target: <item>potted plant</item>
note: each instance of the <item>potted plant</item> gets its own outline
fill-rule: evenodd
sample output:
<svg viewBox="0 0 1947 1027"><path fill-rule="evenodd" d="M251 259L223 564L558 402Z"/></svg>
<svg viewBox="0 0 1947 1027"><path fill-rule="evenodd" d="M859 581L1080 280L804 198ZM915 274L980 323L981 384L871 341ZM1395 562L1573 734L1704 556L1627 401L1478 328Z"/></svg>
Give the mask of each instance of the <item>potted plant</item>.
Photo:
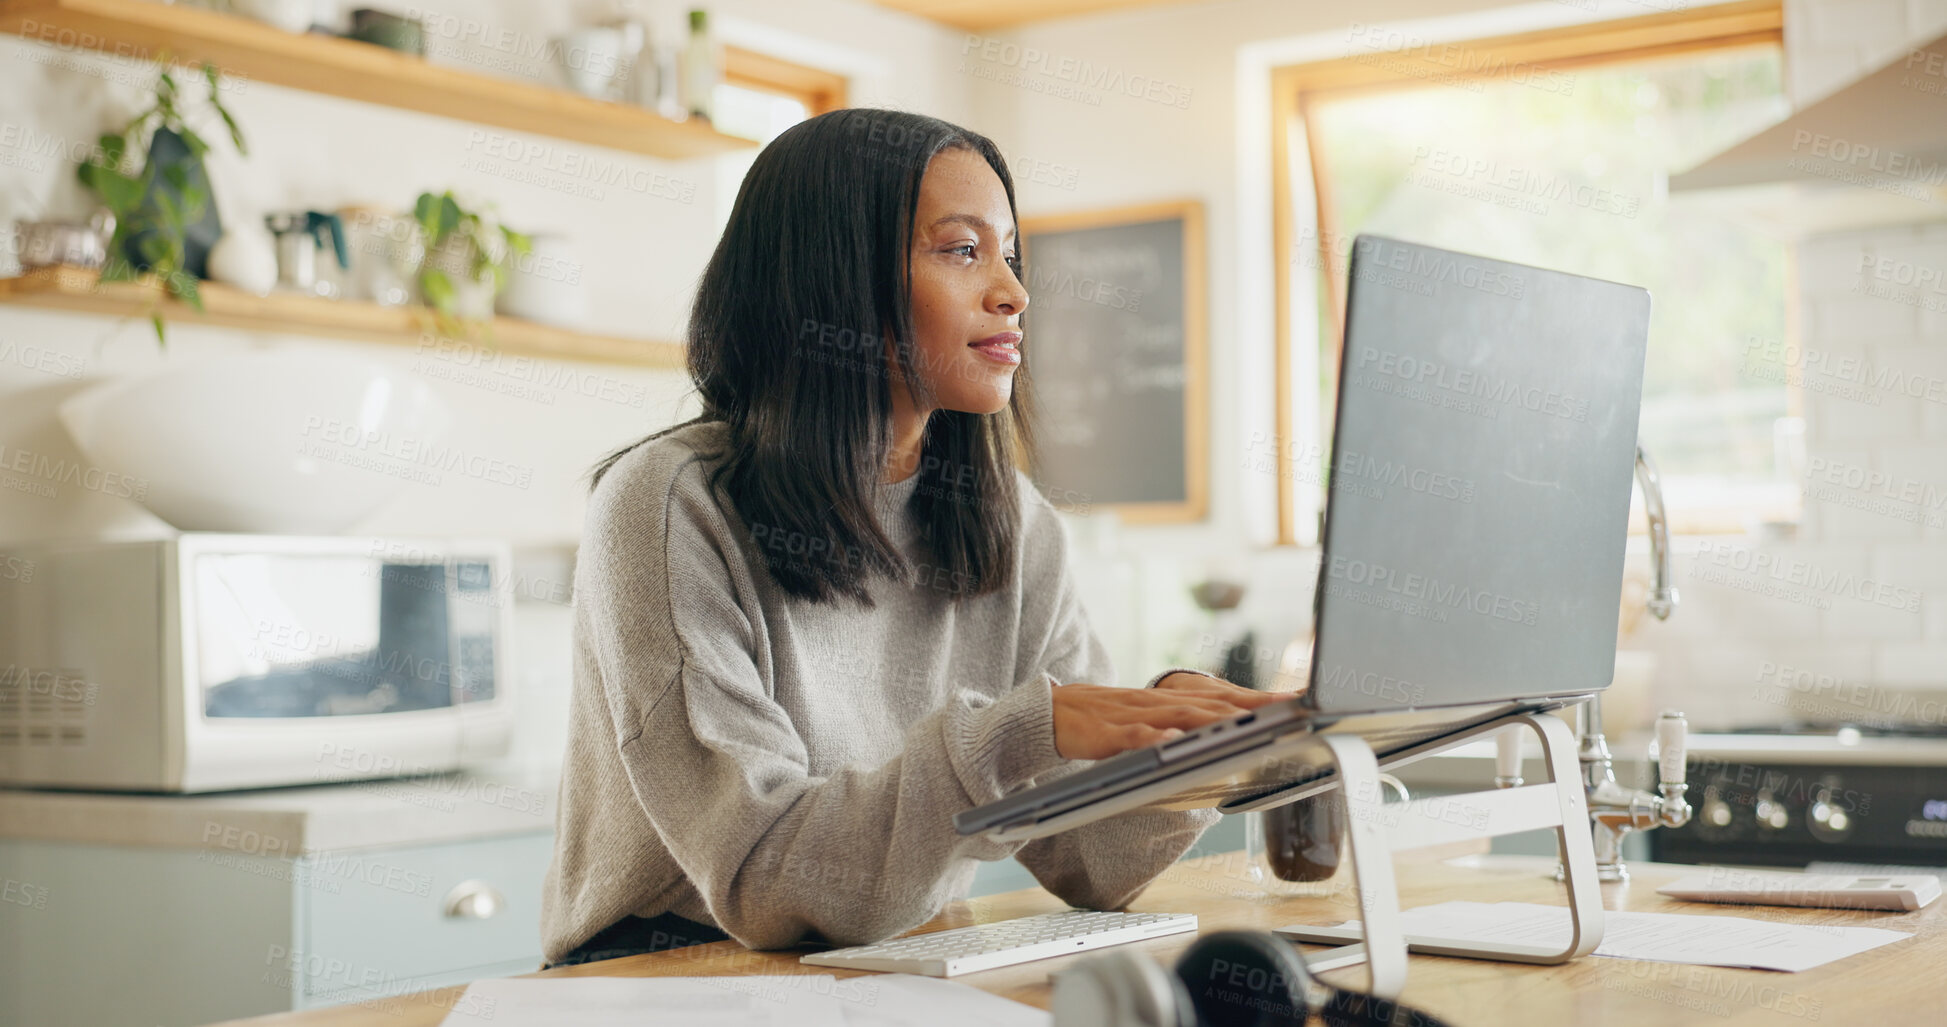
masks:
<svg viewBox="0 0 1947 1027"><path fill-rule="evenodd" d="M427 255L419 274L421 294L434 310L442 331L454 335L459 320L489 320L493 315L493 298L504 289L516 258L531 251L530 237L499 223L490 211L473 211L462 205L450 190L439 194L421 193L415 202L414 214L424 234Z"/></svg>
<svg viewBox="0 0 1947 1027"><path fill-rule="evenodd" d="M203 310L198 284L209 247L220 233L203 159L210 146L185 122L178 83L166 64L159 69L152 104L117 132L100 135L96 150L77 168L77 177L115 217L116 227L102 275L102 281L133 280L143 272L155 274L166 293ZM241 128L221 102L216 68L206 62L200 67L209 87L209 102L219 115L240 155L248 155ZM163 322L156 307L149 312L159 343L166 343ZM131 154L147 152L141 166L135 168Z"/></svg>

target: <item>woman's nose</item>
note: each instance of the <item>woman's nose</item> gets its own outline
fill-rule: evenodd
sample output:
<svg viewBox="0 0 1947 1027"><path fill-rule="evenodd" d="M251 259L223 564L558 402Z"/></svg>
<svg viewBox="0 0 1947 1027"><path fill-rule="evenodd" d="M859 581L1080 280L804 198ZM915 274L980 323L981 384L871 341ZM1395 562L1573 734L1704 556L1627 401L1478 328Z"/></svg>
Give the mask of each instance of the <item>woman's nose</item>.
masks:
<svg viewBox="0 0 1947 1027"><path fill-rule="evenodd" d="M989 293L990 308L1011 315L1019 315L1029 305L1029 296L1023 284L1016 276L1012 269L1003 264Z"/></svg>

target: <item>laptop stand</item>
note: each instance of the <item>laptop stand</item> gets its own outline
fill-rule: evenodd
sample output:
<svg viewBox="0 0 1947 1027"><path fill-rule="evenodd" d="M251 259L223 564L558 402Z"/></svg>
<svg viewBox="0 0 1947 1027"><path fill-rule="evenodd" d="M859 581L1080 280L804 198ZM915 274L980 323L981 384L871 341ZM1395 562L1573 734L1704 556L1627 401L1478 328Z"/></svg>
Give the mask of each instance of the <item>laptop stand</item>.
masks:
<svg viewBox="0 0 1947 1027"><path fill-rule="evenodd" d="M1368 964L1369 993L1395 1001L1406 983L1407 952L1539 964L1559 964L1593 952L1603 936L1604 922L1585 793L1578 771L1575 736L1561 719L1546 713L1521 713L1487 722L1434 743L1389 756L1386 767L1401 766L1491 732L1529 727L1539 733L1548 783L1522 786L1517 775L1501 779L1507 788L1383 805L1378 761L1365 739L1350 733L1323 738L1335 763L1346 807L1347 845L1363 913L1359 929L1296 925L1277 929L1278 934L1297 941L1342 946L1306 959L1309 968L1319 972L1364 962ZM1438 938L1408 938L1403 931L1392 853L1554 827L1568 896L1569 942L1565 948ZM1292 800L1279 795L1252 801L1250 809L1263 809Z"/></svg>

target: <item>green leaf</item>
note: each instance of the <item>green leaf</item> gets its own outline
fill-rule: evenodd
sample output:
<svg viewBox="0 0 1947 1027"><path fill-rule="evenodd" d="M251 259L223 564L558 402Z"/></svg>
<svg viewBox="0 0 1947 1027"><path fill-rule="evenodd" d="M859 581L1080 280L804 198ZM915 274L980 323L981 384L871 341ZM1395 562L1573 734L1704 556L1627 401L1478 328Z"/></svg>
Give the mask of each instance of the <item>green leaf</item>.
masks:
<svg viewBox="0 0 1947 1027"><path fill-rule="evenodd" d="M185 125L176 128L177 134L183 139L193 158L200 159L208 153L210 147L199 135Z"/></svg>
<svg viewBox="0 0 1947 1027"><path fill-rule="evenodd" d="M183 209L183 234L186 238L188 227L202 221L208 205L207 194L198 188L186 191L182 199Z"/></svg>
<svg viewBox="0 0 1947 1027"><path fill-rule="evenodd" d="M450 190L442 196L440 203L440 216L442 226L450 231L461 227L464 214Z"/></svg>
<svg viewBox="0 0 1947 1027"><path fill-rule="evenodd" d="M166 348L166 336L163 319L161 317L159 312L152 312L150 318L160 347Z"/></svg>
<svg viewBox="0 0 1947 1027"><path fill-rule="evenodd" d="M205 309L200 293L199 283L195 276L185 271L174 271L165 279L168 291L180 298L200 313Z"/></svg>
<svg viewBox="0 0 1947 1027"><path fill-rule="evenodd" d="M125 136L113 133L103 133L98 140L98 148L100 152L99 163L110 168L119 168L126 154L127 140Z"/></svg>
<svg viewBox="0 0 1947 1027"><path fill-rule="evenodd" d="M458 210L449 193L442 195L422 193L415 205L415 214L426 234L428 247L437 247L451 235L457 226L457 217L451 215Z"/></svg>
<svg viewBox="0 0 1947 1027"><path fill-rule="evenodd" d="M77 176L86 187L97 194L104 204L120 218L128 214L140 203L144 189L141 181L123 174L111 168L93 164L83 164L77 170Z"/></svg>
<svg viewBox="0 0 1947 1027"><path fill-rule="evenodd" d="M530 253L532 248L531 237L527 234L502 226L501 230L511 249L517 254L526 255Z"/></svg>
<svg viewBox="0 0 1947 1027"><path fill-rule="evenodd" d="M232 142L240 156L248 156L247 147L241 129L231 114L215 97L213 92L211 103L223 120L228 130Z"/></svg>
<svg viewBox="0 0 1947 1027"><path fill-rule="evenodd" d="M442 270L435 268L428 268L422 271L421 280L422 292L430 305L443 314L450 314L455 305L455 291L449 276Z"/></svg>

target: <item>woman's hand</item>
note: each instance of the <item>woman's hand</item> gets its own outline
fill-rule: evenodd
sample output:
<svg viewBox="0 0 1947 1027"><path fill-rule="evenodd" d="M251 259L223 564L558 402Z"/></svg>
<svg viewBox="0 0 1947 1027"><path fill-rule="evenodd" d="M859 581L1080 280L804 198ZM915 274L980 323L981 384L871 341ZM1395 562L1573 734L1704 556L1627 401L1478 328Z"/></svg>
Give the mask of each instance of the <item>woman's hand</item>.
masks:
<svg viewBox="0 0 1947 1027"><path fill-rule="evenodd" d="M1292 699L1296 692L1269 693L1248 689L1203 674L1173 673L1148 690L1076 683L1053 688L1054 730L1057 753L1065 759L1098 759L1167 741L1204 724L1233 717L1268 704Z"/></svg>

